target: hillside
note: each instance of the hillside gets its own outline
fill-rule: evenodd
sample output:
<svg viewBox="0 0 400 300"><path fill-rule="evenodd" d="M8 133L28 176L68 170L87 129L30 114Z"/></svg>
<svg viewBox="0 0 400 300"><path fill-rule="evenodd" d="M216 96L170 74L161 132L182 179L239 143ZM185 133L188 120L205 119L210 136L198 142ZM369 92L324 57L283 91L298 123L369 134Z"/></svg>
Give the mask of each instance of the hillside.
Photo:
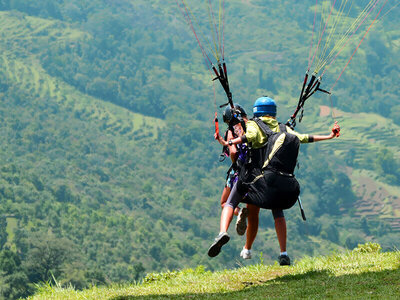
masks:
<svg viewBox="0 0 400 300"><path fill-rule="evenodd" d="M230 229L232 239L221 255L210 261L205 252L218 231L220 209L219 200L229 164L217 162L221 150L213 138L213 117L218 105L226 101L222 88L212 82L196 42L176 4L153 0L87 1L75 0L11 1L0 1L0 219L0 272L2 287L0 298L15 299L33 294L38 283L49 282L81 289L108 284L123 284L140 280L148 273L195 268L200 264L211 272L254 263L237 260L244 241ZM303 223L297 206L287 212L289 254L295 260L306 255L316 256L351 248L368 241L379 242L385 252L399 247L400 183L399 145L400 125L400 30L397 6L374 27L336 87L332 97L337 119L342 127L342 137L333 141L302 146L296 175L302 185L302 198L308 220ZM295 107L305 70L312 27L312 10L303 3L235 0L226 5L226 55L234 101L240 102L249 113L254 101L259 95L270 94L279 103L278 118L286 121ZM299 132L328 133L334 121L329 113L330 99L321 93L307 101L304 120L296 128ZM280 254L270 211L260 213L260 230L254 246L255 257L262 254L265 263L273 263ZM324 83L329 88L347 59L341 56ZM200 6L193 12L202 15L206 10Z"/></svg>
<svg viewBox="0 0 400 300"><path fill-rule="evenodd" d="M166 299L184 299L188 298L205 299L286 299L290 298L313 299L327 298L332 299L354 299L377 298L391 299L397 298L400 291L400 252L379 253L377 244L366 244L345 253L332 255L324 257L306 257L300 260L292 267L281 267L276 265L266 265L262 263L229 271L221 271L213 273L205 270L201 266L195 269L187 269L165 273L148 274L143 282L135 285L96 287L82 291L76 291L71 288L66 288L43 286L39 293L28 299Z"/></svg>

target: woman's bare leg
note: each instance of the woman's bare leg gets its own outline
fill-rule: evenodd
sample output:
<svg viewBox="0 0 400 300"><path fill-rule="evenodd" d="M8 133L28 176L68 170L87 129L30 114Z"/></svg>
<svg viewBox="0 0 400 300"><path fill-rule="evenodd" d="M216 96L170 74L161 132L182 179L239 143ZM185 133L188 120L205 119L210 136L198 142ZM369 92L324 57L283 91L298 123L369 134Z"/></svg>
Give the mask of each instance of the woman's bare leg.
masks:
<svg viewBox="0 0 400 300"><path fill-rule="evenodd" d="M234 209L231 207L227 205L225 205L223 209L221 214L220 227L220 232L227 232L227 231L232 220L233 216Z"/></svg>

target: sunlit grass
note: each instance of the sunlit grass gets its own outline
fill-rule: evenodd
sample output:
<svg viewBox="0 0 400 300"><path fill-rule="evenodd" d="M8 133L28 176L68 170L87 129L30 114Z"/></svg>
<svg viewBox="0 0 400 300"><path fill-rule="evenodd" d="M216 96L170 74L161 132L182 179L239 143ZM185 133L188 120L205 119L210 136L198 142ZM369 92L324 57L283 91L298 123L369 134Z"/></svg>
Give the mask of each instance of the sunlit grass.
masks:
<svg viewBox="0 0 400 300"><path fill-rule="evenodd" d="M13 242L15 234L14 232L17 227L18 229L18 220L14 217L7 217L7 224L6 231L8 235L7 240L7 246L11 247L13 249L15 248L15 244Z"/></svg>
<svg viewBox="0 0 400 300"><path fill-rule="evenodd" d="M42 285L35 296L29 299L157 299L168 298L172 299L185 298L216 299L269 299L305 298L309 299L330 298L341 299L345 298L360 299L375 297L393 298L400 294L400 252L380 253L380 245L369 243L358 247L354 250L322 257L307 257L295 262L294 266L282 267L277 264L271 265L258 264L234 270L226 270L212 273L199 266L196 270L190 269L160 273L148 274L142 283L96 287L81 291L76 291L71 287L63 288L59 286Z"/></svg>

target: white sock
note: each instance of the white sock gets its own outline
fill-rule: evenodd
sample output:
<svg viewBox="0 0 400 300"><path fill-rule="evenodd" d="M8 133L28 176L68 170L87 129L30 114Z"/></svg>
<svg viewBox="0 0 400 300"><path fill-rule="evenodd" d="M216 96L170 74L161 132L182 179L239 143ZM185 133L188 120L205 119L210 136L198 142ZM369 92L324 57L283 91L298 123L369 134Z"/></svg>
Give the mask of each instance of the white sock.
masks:
<svg viewBox="0 0 400 300"><path fill-rule="evenodd" d="M283 252L281 252L280 255L286 255L287 257L287 254L288 256L287 251Z"/></svg>

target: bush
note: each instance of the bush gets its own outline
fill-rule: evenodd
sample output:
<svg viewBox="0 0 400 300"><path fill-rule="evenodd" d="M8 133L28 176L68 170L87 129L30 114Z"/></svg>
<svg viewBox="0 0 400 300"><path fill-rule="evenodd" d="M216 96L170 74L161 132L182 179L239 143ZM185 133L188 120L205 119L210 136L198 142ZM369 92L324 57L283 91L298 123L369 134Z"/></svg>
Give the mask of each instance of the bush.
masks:
<svg viewBox="0 0 400 300"><path fill-rule="evenodd" d="M355 252L364 253L378 253L381 251L382 247L377 243L367 242L369 243L362 244L358 244L357 249L356 247L353 251Z"/></svg>

